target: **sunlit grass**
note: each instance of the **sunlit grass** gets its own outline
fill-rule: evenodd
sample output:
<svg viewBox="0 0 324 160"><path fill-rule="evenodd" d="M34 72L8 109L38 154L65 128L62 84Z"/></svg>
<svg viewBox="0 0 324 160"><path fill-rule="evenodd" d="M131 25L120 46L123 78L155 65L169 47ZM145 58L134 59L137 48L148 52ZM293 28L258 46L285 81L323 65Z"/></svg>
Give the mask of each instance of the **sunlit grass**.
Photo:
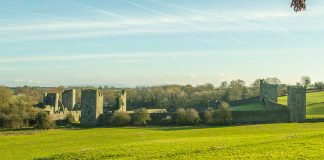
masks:
<svg viewBox="0 0 324 160"><path fill-rule="evenodd" d="M50 159L321 159L324 155L323 141L324 135L324 123L306 123L300 124L292 123L290 124L276 124L206 128L202 127L172 127L160 128L156 127L152 128L98 128L78 130L66 129L61 129L45 131L13 131L4 133L0 130L0 151L1 159L31 159L37 157L46 157Z"/></svg>

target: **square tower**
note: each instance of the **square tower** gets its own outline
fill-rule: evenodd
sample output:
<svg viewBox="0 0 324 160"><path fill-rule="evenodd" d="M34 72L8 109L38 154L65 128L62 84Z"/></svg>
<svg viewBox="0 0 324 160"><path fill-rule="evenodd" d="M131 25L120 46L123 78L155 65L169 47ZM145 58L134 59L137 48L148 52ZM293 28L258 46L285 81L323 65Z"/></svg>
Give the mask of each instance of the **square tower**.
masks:
<svg viewBox="0 0 324 160"><path fill-rule="evenodd" d="M81 125L86 126L94 126L98 125L99 121L99 117L102 113L103 115L103 95L97 90L90 89L86 89L81 91L81 122L80 120Z"/></svg>
<svg viewBox="0 0 324 160"><path fill-rule="evenodd" d="M65 90L62 94L62 100L63 106L69 110L70 111L72 111L76 103L76 91L75 89L71 89L69 90Z"/></svg>
<svg viewBox="0 0 324 160"><path fill-rule="evenodd" d="M288 87L288 107L290 115L290 121L293 122L304 122L306 119L306 87L302 86L292 86Z"/></svg>
<svg viewBox="0 0 324 160"><path fill-rule="evenodd" d="M266 80L260 80L260 100L261 102L265 102L265 98L266 98L274 102L277 102L278 100L278 85L276 84L270 84L266 82L264 81Z"/></svg>

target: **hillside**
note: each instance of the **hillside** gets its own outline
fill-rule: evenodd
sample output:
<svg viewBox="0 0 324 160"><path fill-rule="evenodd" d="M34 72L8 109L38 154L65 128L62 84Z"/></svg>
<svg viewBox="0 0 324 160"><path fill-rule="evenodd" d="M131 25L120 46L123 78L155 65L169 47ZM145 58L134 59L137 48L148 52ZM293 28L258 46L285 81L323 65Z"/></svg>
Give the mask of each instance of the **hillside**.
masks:
<svg viewBox="0 0 324 160"><path fill-rule="evenodd" d="M312 93L307 93L307 107L306 105L307 118L324 118L324 92L310 92ZM287 104L287 96L283 96L278 98L278 102L281 104Z"/></svg>

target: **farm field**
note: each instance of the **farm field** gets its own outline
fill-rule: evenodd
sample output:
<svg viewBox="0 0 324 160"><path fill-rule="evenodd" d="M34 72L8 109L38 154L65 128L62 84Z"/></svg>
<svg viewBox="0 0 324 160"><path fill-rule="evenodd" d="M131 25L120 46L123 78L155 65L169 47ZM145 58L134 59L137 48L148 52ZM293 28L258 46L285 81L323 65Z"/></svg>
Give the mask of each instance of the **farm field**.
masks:
<svg viewBox="0 0 324 160"><path fill-rule="evenodd" d="M31 159L35 158L44 159L321 159L324 155L323 141L324 135L324 123L289 123L285 124L273 124L223 127L174 127L160 128L156 127L152 128L104 128L82 129L57 129L46 131L35 131L31 130L19 131L0 131L0 159Z"/></svg>
<svg viewBox="0 0 324 160"><path fill-rule="evenodd" d="M306 102L307 104L306 108L307 116L308 119L317 118L324 118L324 92L310 92L312 93L307 93L307 98ZM278 98L278 102L281 104L283 104L287 105L287 96L283 96Z"/></svg>

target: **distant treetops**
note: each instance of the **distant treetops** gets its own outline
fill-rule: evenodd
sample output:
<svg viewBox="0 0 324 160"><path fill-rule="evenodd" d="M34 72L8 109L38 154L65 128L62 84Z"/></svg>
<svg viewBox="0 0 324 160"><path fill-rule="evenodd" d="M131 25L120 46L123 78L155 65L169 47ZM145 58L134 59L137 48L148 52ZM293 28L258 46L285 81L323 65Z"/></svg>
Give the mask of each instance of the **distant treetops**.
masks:
<svg viewBox="0 0 324 160"><path fill-rule="evenodd" d="M295 10L293 11L298 12L306 10L306 0L292 0L291 5L291 7Z"/></svg>

